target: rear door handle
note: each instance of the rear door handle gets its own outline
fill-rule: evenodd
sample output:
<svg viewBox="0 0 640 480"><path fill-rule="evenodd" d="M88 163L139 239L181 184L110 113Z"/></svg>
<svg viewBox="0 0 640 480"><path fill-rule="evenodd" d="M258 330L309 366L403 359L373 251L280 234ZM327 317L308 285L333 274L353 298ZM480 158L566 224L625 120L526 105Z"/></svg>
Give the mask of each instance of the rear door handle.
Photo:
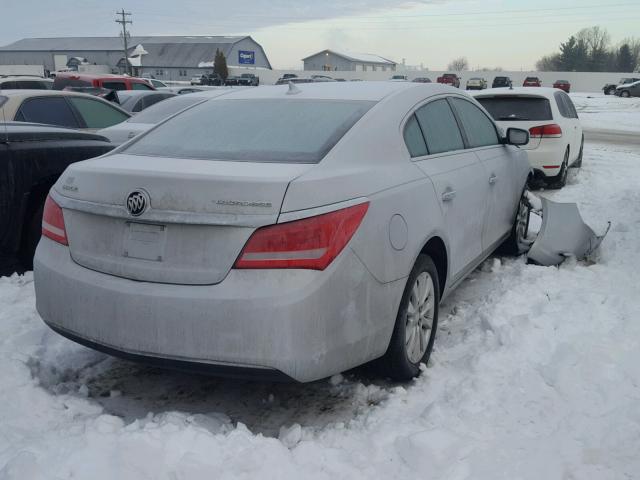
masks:
<svg viewBox="0 0 640 480"><path fill-rule="evenodd" d="M495 174L492 174L489 178L489 184L493 185L494 184L497 182L498 178Z"/></svg>
<svg viewBox="0 0 640 480"><path fill-rule="evenodd" d="M454 199L456 195L456 191L452 190L446 190L442 195L442 201L445 202L453 200L453 197Z"/></svg>

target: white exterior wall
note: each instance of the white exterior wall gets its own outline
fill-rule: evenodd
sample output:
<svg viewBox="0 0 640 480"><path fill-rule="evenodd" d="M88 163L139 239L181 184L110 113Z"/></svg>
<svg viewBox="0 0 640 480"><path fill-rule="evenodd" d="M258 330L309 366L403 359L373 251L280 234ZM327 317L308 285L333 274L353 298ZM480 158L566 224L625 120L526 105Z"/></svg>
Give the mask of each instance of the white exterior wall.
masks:
<svg viewBox="0 0 640 480"><path fill-rule="evenodd" d="M521 86L526 76L538 76L542 81L544 86L551 87L554 81L561 79L570 81L572 91L589 92L601 92L603 86L607 83L617 83L622 77L639 77L639 73L599 72L551 72L519 71L490 71L484 72L467 71L457 73L461 78L461 87L464 88L468 79L472 77L484 77L490 86L495 76L509 76L513 81L514 86ZM293 73L303 78L313 75L325 75L337 78L381 81L390 79L393 74L406 74L410 80L419 77L429 77L433 82L446 71L408 70L403 70L402 65L398 65L396 72L389 71L383 72L379 70L374 72L369 69L365 72L361 71L336 71L332 72L320 71L285 70L269 70L237 68L230 68L230 74L234 75L242 73L254 73L259 76L261 84L273 84L285 73Z"/></svg>
<svg viewBox="0 0 640 480"><path fill-rule="evenodd" d="M0 75L27 75L44 76L44 69L42 65L0 65Z"/></svg>

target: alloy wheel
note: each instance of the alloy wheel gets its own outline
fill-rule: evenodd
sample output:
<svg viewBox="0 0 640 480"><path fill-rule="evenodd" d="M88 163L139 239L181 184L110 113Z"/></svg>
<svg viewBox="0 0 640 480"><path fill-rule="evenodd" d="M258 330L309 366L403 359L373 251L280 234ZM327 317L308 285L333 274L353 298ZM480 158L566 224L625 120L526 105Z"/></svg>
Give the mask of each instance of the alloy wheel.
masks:
<svg viewBox="0 0 640 480"><path fill-rule="evenodd" d="M435 292L433 280L428 272L422 272L416 279L412 289L407 308L407 314L405 326L405 343L408 360L415 364L419 363L426 351L432 332L435 309Z"/></svg>

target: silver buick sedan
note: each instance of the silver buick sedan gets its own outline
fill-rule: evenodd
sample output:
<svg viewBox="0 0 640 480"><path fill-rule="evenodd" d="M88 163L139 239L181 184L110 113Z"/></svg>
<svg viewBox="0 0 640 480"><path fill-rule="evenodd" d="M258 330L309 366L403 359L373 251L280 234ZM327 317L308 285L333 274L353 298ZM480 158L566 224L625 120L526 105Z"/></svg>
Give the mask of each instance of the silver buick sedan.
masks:
<svg viewBox="0 0 640 480"><path fill-rule="evenodd" d="M206 101L178 114L105 156L71 165L51 190L43 213L43 237L36 252L34 270L38 312L51 328L76 342L125 358L219 374L313 381L374 360L383 374L401 381L416 376L431 354L437 326L439 302L501 244L518 251L526 234L528 207L523 195L530 169L526 154L516 146L528 143L528 132L512 128L504 136L481 105L462 91L442 85L399 82L362 82L271 86L236 91Z"/></svg>

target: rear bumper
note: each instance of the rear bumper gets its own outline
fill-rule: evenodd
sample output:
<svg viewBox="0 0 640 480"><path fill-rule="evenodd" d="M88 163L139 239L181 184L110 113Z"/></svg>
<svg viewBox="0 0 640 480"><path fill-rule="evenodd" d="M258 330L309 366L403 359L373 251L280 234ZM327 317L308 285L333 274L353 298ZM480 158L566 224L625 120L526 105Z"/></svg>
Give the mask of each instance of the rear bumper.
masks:
<svg viewBox="0 0 640 480"><path fill-rule="evenodd" d="M536 173L536 176L541 178L557 176L560 172L566 149L566 140L562 138L546 138L541 140L537 148L526 150L530 164Z"/></svg>
<svg viewBox="0 0 640 480"><path fill-rule="evenodd" d="M263 370L266 379L283 374L298 381L311 381L340 372L381 356L387 348L405 280L382 284L376 281L351 250L346 249L326 271L292 270L232 270L221 284L200 286L163 284L134 281L93 271L76 264L70 257L68 248L43 237L37 249L34 265L37 310L47 324L64 335L89 346L132 359L148 358L158 363L181 365L192 364L198 370L231 372L235 369Z"/></svg>

